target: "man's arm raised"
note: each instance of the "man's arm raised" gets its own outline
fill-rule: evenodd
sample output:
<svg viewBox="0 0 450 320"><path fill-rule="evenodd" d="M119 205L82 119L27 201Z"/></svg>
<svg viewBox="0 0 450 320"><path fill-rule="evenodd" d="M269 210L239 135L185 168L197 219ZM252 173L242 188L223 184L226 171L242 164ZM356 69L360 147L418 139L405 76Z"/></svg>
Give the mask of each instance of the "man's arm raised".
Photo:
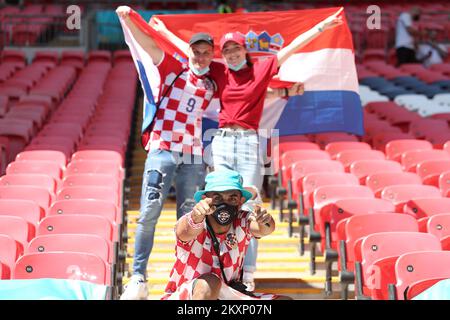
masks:
<svg viewBox="0 0 450 320"><path fill-rule="evenodd" d="M141 31L135 24L132 20L129 15L130 15L131 8L127 6L119 6L116 10L117 15L121 18L130 30L132 34L135 39L139 44L150 56L154 64L156 65L160 63L163 57L163 52L158 46L154 40L148 35Z"/></svg>

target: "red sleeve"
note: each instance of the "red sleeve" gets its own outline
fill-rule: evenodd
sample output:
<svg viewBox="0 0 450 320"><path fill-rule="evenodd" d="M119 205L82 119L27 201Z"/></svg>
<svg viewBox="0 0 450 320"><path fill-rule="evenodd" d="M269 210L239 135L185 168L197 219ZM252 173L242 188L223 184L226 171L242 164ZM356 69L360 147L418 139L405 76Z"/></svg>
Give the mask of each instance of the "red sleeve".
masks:
<svg viewBox="0 0 450 320"><path fill-rule="evenodd" d="M262 77L267 78L265 77L271 78L278 73L278 59L276 55L274 55L270 57L263 60L259 60L254 64L255 72Z"/></svg>
<svg viewBox="0 0 450 320"><path fill-rule="evenodd" d="M166 53L163 53L163 57L160 63L156 65L160 74L162 81L163 82L164 77L173 72L177 74L181 72L183 68L183 64L182 63Z"/></svg>

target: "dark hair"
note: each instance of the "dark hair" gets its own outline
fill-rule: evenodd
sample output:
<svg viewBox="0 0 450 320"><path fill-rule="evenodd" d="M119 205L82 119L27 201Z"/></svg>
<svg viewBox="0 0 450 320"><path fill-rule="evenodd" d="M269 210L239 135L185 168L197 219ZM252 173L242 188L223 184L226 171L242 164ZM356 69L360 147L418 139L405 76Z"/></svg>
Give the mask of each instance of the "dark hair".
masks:
<svg viewBox="0 0 450 320"><path fill-rule="evenodd" d="M248 52L247 52L245 56L246 58L248 67L253 67L253 63L251 57Z"/></svg>

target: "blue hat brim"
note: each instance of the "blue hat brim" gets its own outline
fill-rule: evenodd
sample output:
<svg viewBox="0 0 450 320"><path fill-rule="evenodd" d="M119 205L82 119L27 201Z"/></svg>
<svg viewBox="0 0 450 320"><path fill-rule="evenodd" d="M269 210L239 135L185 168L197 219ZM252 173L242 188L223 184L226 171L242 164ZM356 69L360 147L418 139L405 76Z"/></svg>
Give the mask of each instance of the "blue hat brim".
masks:
<svg viewBox="0 0 450 320"><path fill-rule="evenodd" d="M194 199L197 203L201 201L204 194L208 192L221 192L231 190L239 190L244 198L246 199L246 201L250 200L253 196L253 194L245 189L241 188L242 189L230 188L229 186L225 186L223 187L215 187L214 190L205 190L197 191L194 195Z"/></svg>

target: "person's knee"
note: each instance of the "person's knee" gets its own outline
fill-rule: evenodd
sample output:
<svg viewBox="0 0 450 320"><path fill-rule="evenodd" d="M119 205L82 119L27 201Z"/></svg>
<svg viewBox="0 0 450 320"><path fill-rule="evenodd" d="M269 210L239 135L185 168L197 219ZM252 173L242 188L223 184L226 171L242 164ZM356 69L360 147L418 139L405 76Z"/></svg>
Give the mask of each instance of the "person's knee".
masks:
<svg viewBox="0 0 450 320"><path fill-rule="evenodd" d="M222 283L220 279L216 276L212 274L206 274L197 278L194 288L193 293L193 299L214 300L218 298Z"/></svg>

